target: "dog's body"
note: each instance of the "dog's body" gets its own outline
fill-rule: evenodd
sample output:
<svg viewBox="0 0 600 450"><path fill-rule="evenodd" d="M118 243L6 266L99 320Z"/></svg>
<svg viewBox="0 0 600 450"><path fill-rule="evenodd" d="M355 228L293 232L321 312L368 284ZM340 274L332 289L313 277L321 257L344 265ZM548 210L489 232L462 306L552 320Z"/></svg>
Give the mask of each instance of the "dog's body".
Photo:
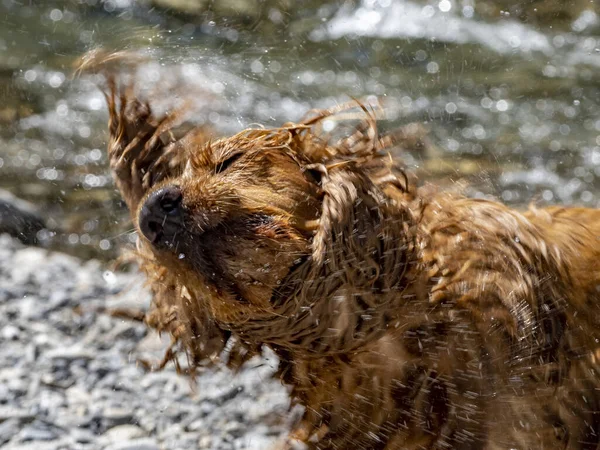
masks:
<svg viewBox="0 0 600 450"><path fill-rule="evenodd" d="M577 208L534 209L522 215L500 204L414 186L403 170L390 160L370 118L346 137L332 143L317 130L327 114L276 130L249 130L231 138L209 142L198 130L179 140L163 139L173 121L153 117L149 107L126 93L119 96L114 82L108 96L111 139L108 152L116 181L141 232L140 263L152 282L156 309L147 321L161 331L169 331L197 364L223 350L226 341L231 338L230 365L236 366L267 344L280 356L279 377L292 387L292 397L305 406L305 415L291 436L316 449L600 449L600 290L600 211Z"/></svg>

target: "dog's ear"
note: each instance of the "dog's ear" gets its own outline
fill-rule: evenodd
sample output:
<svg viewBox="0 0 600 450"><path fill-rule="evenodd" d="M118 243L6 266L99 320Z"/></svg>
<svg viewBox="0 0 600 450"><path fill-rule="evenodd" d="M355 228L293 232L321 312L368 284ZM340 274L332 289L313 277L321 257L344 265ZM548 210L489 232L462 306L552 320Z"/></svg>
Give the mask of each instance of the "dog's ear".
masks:
<svg viewBox="0 0 600 450"><path fill-rule="evenodd" d="M100 86L106 98L109 115L109 136L108 153L111 170L116 183L132 215L136 213L138 204L147 191L154 185L167 178L174 177L181 173L187 160L186 147L175 138L173 131L182 121L185 110L185 106L163 115L155 115L148 101L140 99L141 93L134 87L137 66L148 59L142 55L134 52L108 52L102 49L94 49L81 57L76 64L75 76L86 74L98 74L103 81Z"/></svg>
<svg viewBox="0 0 600 450"><path fill-rule="evenodd" d="M384 192L360 167L358 163L353 162L329 171L323 170L321 185L324 193L319 226L312 243L312 258L320 273L327 276L338 278L339 284L360 289L386 290L396 288L401 281L408 265L408 260L413 244L409 240L414 233L409 232L413 222L409 210L391 199Z"/></svg>
<svg viewBox="0 0 600 450"><path fill-rule="evenodd" d="M183 110L177 111L161 117L155 116L149 103L138 99L132 87L118 87L114 77L108 77L106 97L109 113L109 139L108 152L111 169L116 183L131 213L135 214L138 204L144 195L156 184L168 178L176 177L181 174L188 159L188 141L193 138L195 144L201 144L208 140L208 134L203 129L196 129L182 139L177 139L172 131L181 121Z"/></svg>

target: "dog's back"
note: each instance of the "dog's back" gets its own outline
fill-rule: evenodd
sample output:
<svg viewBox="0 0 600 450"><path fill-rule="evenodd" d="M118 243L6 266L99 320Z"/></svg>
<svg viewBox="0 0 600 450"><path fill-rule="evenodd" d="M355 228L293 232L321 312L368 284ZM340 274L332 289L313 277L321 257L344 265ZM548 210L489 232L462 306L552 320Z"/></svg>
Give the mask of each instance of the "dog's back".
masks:
<svg viewBox="0 0 600 450"><path fill-rule="evenodd" d="M524 214L532 223L538 227L547 238L547 240L560 248L562 253L569 258L568 264L573 275L573 280L577 287L588 292L588 296L581 296L586 300L591 301L592 297L600 295L600 210L578 207L569 207L554 206L541 209L532 208ZM600 312L600 303L597 310Z"/></svg>
<svg viewBox="0 0 600 450"><path fill-rule="evenodd" d="M566 207L555 206L542 209L531 208L525 215L540 231L548 243L559 248L561 256L564 260L562 265L568 269L568 277L572 288L568 297L568 304L572 311L573 320L577 323L578 327L585 330L582 337L585 341L579 343L573 342L571 346L575 352L577 348L589 348L595 343L600 349L600 210L577 207Z"/></svg>
<svg viewBox="0 0 600 450"><path fill-rule="evenodd" d="M561 422L566 425L565 430L555 429L557 433L570 432L568 448L581 448L598 449L600 429L600 241L600 210L578 207L567 207L553 206L541 209L531 208L525 215L541 232L548 242L560 248L560 255L565 259L563 263L568 269L571 289L567 298L566 306L570 323L567 329L566 342L572 357L564 383L551 394L558 411L557 424Z"/></svg>
<svg viewBox="0 0 600 450"><path fill-rule="evenodd" d="M472 405L471 416L460 428L468 427L473 420L488 422L487 437L480 441L481 448L492 449L512 448L527 449L540 448L597 449L600 442L600 329L598 325L600 303L600 211L581 208L562 208L534 209L522 214L498 203L476 200L442 193L432 197L420 217L424 237L421 258L431 284L429 300L457 313L464 311L475 322L484 352L478 357L469 338L456 331L458 342L444 374L467 374L458 364L468 355L463 349L472 348L470 359L479 362L480 374L470 378L470 390L479 393L479 405L475 399L468 402L459 394L456 404ZM450 314L451 323L462 323ZM447 332L444 341L453 343ZM443 359L431 351L439 363ZM470 448L464 441L459 448ZM438 371L443 370L443 365L437 363ZM477 441L475 437L469 440L473 444Z"/></svg>

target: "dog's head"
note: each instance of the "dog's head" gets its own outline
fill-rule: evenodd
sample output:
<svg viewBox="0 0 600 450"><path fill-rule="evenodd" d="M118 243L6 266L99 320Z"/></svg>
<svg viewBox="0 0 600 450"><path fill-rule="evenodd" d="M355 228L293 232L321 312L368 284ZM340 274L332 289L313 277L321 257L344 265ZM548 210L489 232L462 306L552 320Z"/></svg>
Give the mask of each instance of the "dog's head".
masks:
<svg viewBox="0 0 600 450"><path fill-rule="evenodd" d="M301 346L303 329L322 334L334 328L348 328L353 335L363 333L366 326L379 327L375 319L369 324L354 313L367 308L366 315L386 314L376 308L378 294L400 288L408 257L407 227L411 226L411 216L406 204L410 196L409 181L401 167L390 158L387 146L396 140L378 137L373 114L363 107L356 107L351 115L346 107L342 119L337 111L321 111L300 123L273 129L250 129L228 138L208 142L195 131L178 140L163 139L172 131L164 125L174 121L153 118L149 107L127 107L138 102L122 95L120 108L111 107L111 161L128 166L127 170L113 170L124 196L141 190L123 188L132 185L141 186L142 196L126 199L141 236L141 254L150 260L146 267L162 266L172 282L185 287L187 300L181 300L182 315L192 318L204 308L222 329L232 330L251 340L257 328L269 326L273 333L263 332L262 342L286 335ZM144 169L139 181L131 180L139 168ZM356 304L344 306L343 296Z"/></svg>
<svg viewBox="0 0 600 450"><path fill-rule="evenodd" d="M160 259L170 260L173 270L180 271L185 282L193 290L213 300L211 306L216 314L237 315L241 311L248 313L249 309L268 310L273 293L282 287L292 271L300 264L311 251L312 235L318 221L323 193L318 181L307 167L311 162L294 147L292 134L287 130L252 130L193 149L181 175L166 180L151 189L140 203L137 213L137 224L145 242Z"/></svg>

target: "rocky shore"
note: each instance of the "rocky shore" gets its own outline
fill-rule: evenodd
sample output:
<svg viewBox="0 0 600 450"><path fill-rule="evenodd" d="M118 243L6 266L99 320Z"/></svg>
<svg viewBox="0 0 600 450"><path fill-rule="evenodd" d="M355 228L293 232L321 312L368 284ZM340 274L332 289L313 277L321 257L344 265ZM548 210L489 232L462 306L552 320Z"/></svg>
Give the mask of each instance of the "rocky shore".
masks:
<svg viewBox="0 0 600 450"><path fill-rule="evenodd" d="M188 377L176 373L172 366L156 372L146 371L137 360L159 361L170 340L146 329L143 323L112 316L102 311L108 308L147 309L150 299L143 287L143 280L137 273L114 273L95 260L85 262L64 254L26 246L7 235L0 236L0 447L7 450L20 449L50 450L67 449L148 450L205 449L224 450L269 448L289 426L288 398L286 389L270 377L276 365L276 359L270 355L251 361L237 376L223 368L207 369L198 376L195 388Z"/></svg>

